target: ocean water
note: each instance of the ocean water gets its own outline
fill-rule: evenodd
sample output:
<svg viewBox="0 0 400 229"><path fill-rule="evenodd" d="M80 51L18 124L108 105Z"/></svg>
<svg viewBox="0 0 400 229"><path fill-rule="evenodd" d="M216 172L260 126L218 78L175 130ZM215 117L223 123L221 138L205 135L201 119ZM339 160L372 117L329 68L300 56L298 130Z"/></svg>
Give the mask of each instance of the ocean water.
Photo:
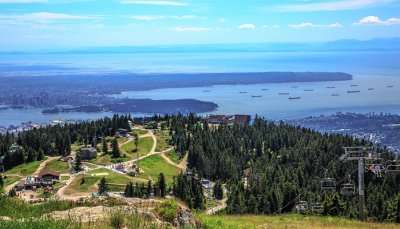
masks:
<svg viewBox="0 0 400 229"><path fill-rule="evenodd" d="M271 71L317 71L344 72L353 74L355 80L345 82L301 83L268 84L260 85L225 85L197 88L162 89L158 90L126 92L115 96L135 98L170 99L193 98L217 103L219 107L215 113L231 113L258 114L273 119L284 119L299 118L311 115L328 114L338 112L387 112L400 114L400 52L394 52L184 52L168 53L93 54L26 54L0 55L0 76L36 75L38 76L49 75L53 76L69 74L81 74L83 78L91 74L136 73L212 72L248 72ZM25 121L44 122L55 119L86 119L97 118L108 114L86 114L72 113L53 115L44 115L36 109L22 110L0 110L0 126L17 125ZM360 93L346 93L350 90L359 90ZM289 97L302 97L291 101ZM279 93L289 93L289 95L279 95ZM349 85L359 85L353 88Z"/></svg>

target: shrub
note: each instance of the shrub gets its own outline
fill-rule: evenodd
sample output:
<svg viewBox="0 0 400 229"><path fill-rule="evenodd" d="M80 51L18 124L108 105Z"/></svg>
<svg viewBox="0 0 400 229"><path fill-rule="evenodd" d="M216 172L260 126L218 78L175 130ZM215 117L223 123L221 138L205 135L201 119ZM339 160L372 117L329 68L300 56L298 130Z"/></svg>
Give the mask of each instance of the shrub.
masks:
<svg viewBox="0 0 400 229"><path fill-rule="evenodd" d="M168 201L164 201L156 210L160 217L162 217L164 220L172 223L173 221L177 216L178 206L176 202L177 201L171 200L166 200Z"/></svg>

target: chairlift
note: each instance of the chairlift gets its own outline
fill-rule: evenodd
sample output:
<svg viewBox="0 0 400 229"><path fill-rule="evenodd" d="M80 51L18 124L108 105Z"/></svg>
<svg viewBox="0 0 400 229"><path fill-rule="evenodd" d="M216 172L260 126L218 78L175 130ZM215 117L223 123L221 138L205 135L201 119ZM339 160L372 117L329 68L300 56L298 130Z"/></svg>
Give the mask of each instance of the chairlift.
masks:
<svg viewBox="0 0 400 229"><path fill-rule="evenodd" d="M322 214L324 210L323 205L319 202L315 202L311 204L311 212L315 214Z"/></svg>
<svg viewBox="0 0 400 229"><path fill-rule="evenodd" d="M355 193L355 186L354 184L349 182L349 183L342 184L340 192L341 195L349 197L349 196L353 196Z"/></svg>
<svg viewBox="0 0 400 229"><path fill-rule="evenodd" d="M344 196L348 196L346 197L352 196L354 195L356 190L355 186L351 180L351 175L348 175L348 182L341 185L340 194Z"/></svg>
<svg viewBox="0 0 400 229"><path fill-rule="evenodd" d="M324 191L335 191L336 189L336 180L332 178L323 178L323 180L322 178L320 182L321 190Z"/></svg>
<svg viewBox="0 0 400 229"><path fill-rule="evenodd" d="M400 161L399 161L393 160L395 161L390 161L386 166L386 172L389 173L400 173Z"/></svg>
<svg viewBox="0 0 400 229"><path fill-rule="evenodd" d="M308 202L306 201L300 201L296 204L295 208L297 213L299 213L304 214L308 209Z"/></svg>

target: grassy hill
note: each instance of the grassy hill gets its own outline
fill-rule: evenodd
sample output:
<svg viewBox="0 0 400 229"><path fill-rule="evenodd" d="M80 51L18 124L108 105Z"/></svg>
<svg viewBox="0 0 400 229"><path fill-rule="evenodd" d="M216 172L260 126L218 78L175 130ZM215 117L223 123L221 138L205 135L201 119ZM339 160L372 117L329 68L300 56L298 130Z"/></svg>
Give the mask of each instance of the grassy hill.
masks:
<svg viewBox="0 0 400 229"><path fill-rule="evenodd" d="M175 176L179 174L180 170L177 168L167 163L164 159L157 155L152 156L139 161L139 166L141 170L143 170L144 173L139 176L142 178L147 179L151 179L156 182L160 173L163 173L165 177L168 184L172 183L173 176Z"/></svg>

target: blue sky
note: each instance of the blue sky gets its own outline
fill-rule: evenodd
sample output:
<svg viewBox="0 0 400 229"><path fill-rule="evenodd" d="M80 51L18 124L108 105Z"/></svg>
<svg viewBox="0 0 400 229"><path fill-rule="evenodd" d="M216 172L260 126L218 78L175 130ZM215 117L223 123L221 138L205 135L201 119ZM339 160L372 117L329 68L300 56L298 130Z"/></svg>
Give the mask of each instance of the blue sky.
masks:
<svg viewBox="0 0 400 229"><path fill-rule="evenodd" d="M364 39L395 37L400 37L400 0L258 0L0 0L0 50L48 49L99 46L148 45L191 44L210 43L301 42L328 41L342 39Z"/></svg>

